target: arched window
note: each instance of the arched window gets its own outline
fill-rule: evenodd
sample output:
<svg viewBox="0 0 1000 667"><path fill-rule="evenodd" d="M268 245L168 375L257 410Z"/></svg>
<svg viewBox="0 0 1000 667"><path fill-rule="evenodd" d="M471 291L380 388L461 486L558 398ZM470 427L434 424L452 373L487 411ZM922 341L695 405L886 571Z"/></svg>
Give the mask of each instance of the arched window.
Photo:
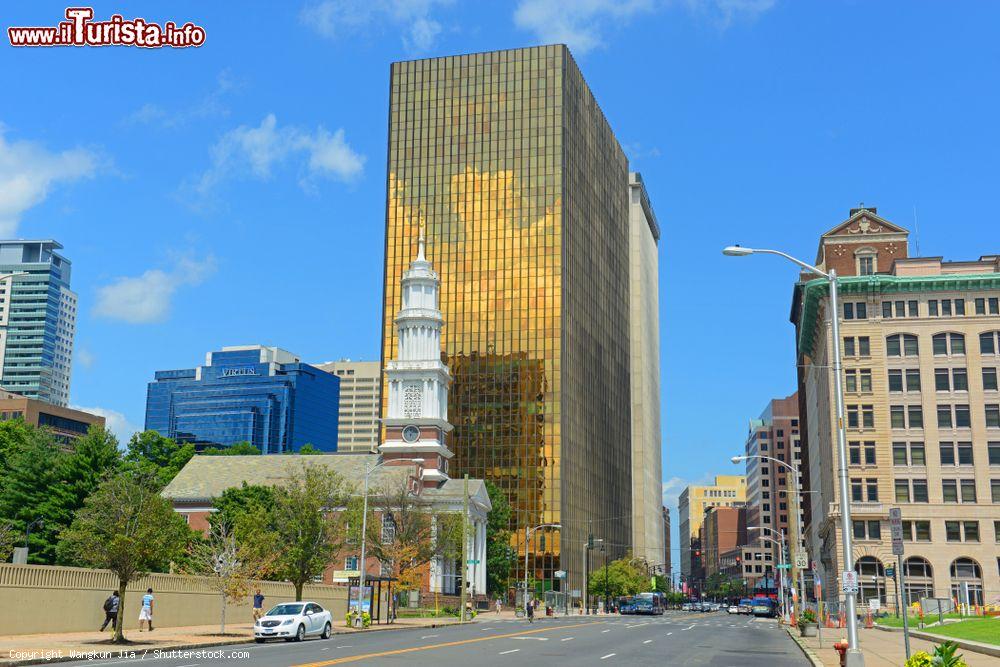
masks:
<svg viewBox="0 0 1000 667"><path fill-rule="evenodd" d="M982 355L995 355L1000 354L1000 331L992 331L988 332L984 332L980 334L980 350Z"/></svg>
<svg viewBox="0 0 1000 667"><path fill-rule="evenodd" d="M918 356L918 340L916 335L910 334L894 334L886 338L886 355L890 357L913 356Z"/></svg>
<svg viewBox="0 0 1000 667"><path fill-rule="evenodd" d="M933 353L936 356L951 355L965 355L965 338L963 334L952 332L944 332L933 335Z"/></svg>
<svg viewBox="0 0 1000 667"><path fill-rule="evenodd" d="M968 591L968 603L974 605L984 605L982 570L980 566L975 560L963 557L953 561L951 565L951 593L953 598L957 600L959 604L963 604L967 601L963 590L967 585Z"/></svg>
<svg viewBox="0 0 1000 667"><path fill-rule="evenodd" d="M920 601L921 598L934 596L933 577L933 571L929 562L921 557L914 556L906 559L903 566L905 575L907 601L911 605Z"/></svg>
<svg viewBox="0 0 1000 667"><path fill-rule="evenodd" d="M860 597L859 602L863 604L870 599L878 599L883 605L886 601L886 590L884 566L877 558L870 556L863 556L856 561L855 569L858 574L859 593Z"/></svg>

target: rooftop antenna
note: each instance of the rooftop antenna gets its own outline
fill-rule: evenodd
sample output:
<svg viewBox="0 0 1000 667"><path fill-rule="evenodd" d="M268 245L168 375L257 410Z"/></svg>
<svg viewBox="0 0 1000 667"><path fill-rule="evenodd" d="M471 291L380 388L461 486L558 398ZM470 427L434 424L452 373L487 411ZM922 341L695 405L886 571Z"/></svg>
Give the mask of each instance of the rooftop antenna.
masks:
<svg viewBox="0 0 1000 667"><path fill-rule="evenodd" d="M917 209L915 205L913 207L914 231L915 256L920 258L919 231L917 216Z"/></svg>

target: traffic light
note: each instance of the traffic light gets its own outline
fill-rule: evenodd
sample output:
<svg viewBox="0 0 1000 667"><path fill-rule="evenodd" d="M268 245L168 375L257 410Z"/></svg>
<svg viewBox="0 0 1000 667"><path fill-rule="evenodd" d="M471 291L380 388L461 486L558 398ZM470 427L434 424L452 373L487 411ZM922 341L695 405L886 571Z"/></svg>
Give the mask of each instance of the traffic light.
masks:
<svg viewBox="0 0 1000 667"><path fill-rule="evenodd" d="M593 549L594 545L594 537L591 533L588 537L588 541L587 545L588 549Z"/></svg>

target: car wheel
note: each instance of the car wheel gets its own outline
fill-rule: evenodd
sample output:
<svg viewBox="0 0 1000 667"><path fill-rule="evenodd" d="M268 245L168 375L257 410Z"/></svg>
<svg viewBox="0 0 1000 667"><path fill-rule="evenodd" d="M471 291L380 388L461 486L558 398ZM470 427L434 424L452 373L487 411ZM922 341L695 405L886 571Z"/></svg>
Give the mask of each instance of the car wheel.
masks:
<svg viewBox="0 0 1000 667"><path fill-rule="evenodd" d="M328 621L324 628L322 635L321 634L322 639L329 639L332 634L331 629L332 631L331 625Z"/></svg>
<svg viewBox="0 0 1000 667"><path fill-rule="evenodd" d="M300 624L297 631L296 635L294 639L298 642L302 642L305 637L305 630L304 625Z"/></svg>

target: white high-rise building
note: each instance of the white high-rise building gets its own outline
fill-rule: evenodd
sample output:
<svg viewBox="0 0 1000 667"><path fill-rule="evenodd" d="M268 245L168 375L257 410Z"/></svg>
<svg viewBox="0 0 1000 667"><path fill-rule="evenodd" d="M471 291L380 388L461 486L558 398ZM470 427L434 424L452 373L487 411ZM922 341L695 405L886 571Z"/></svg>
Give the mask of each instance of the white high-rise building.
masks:
<svg viewBox="0 0 1000 667"><path fill-rule="evenodd" d="M381 367L378 361L353 361L346 358L339 361L317 364L317 367L340 378L340 388L337 445L337 452L373 452L378 446L380 434L379 413L381 401Z"/></svg>
<svg viewBox="0 0 1000 667"><path fill-rule="evenodd" d="M663 564L664 538L662 504L662 472L661 449L658 279L658 245L660 230L640 174L632 171L629 175L629 339L630 354L632 530L633 554L652 564Z"/></svg>
<svg viewBox="0 0 1000 667"><path fill-rule="evenodd" d="M55 252L63 247L55 240L0 240L0 387L27 397L41 400L60 406L68 406L77 303L77 295L70 290L71 262Z"/></svg>

